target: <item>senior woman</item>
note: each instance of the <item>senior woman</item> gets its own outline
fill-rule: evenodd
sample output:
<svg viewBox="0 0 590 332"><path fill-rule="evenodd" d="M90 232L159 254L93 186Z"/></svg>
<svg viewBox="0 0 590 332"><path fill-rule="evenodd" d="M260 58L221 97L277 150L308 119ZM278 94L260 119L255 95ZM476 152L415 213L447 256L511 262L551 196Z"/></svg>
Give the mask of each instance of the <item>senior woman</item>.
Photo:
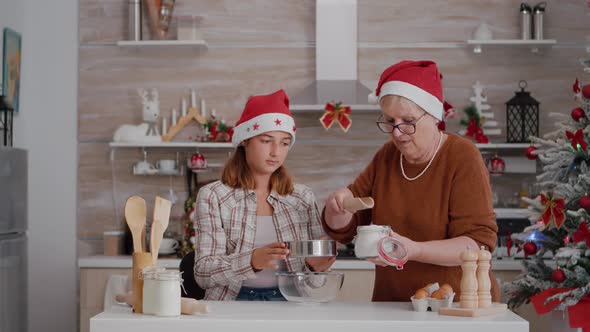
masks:
<svg viewBox="0 0 590 332"><path fill-rule="evenodd" d="M322 219L323 225L328 235L341 242L350 242L355 235L357 226L372 224L390 226L393 231L392 236L401 241L408 251L408 260L402 271L389 267L378 259L371 259L376 265L373 301L408 301L415 291L429 283L449 283L459 293L461 276L460 253L468 247L474 249L484 246L490 251L494 250L497 237L497 231L488 174L478 149L468 140L456 135L439 130L437 126L443 116L443 103L441 77L435 63L431 61L403 61L386 69L382 74L375 92L382 112L377 122L379 130L390 135L392 139L378 151L364 171L347 187L337 190L326 201ZM343 209L344 198L372 196L375 201L375 208L352 214ZM492 286L492 300L499 301L499 292L497 283L490 271Z"/></svg>

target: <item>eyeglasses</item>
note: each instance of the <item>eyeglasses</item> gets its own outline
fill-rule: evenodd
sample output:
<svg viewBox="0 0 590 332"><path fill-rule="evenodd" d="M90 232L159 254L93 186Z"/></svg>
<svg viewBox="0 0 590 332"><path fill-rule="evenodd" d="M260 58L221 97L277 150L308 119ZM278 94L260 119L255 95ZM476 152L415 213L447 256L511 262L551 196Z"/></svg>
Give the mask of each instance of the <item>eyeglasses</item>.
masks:
<svg viewBox="0 0 590 332"><path fill-rule="evenodd" d="M399 124L395 125L392 123L384 121L380 121L383 119L384 115L382 114L376 122L379 129L384 133L393 133L396 127L401 133L411 135L416 132L416 125L425 117L426 113L424 113L417 121L413 122L403 122Z"/></svg>

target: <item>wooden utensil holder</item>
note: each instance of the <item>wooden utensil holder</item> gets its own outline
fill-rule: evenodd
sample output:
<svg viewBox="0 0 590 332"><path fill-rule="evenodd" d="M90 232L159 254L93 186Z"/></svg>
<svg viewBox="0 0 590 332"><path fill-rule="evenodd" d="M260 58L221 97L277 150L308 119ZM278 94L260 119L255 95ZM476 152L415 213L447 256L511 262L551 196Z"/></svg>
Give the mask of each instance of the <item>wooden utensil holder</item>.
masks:
<svg viewBox="0 0 590 332"><path fill-rule="evenodd" d="M132 276L132 283L133 305L133 311L136 313L143 313L143 279L139 278L144 268L152 265L153 263L151 254L148 252L134 252L132 258L133 263Z"/></svg>

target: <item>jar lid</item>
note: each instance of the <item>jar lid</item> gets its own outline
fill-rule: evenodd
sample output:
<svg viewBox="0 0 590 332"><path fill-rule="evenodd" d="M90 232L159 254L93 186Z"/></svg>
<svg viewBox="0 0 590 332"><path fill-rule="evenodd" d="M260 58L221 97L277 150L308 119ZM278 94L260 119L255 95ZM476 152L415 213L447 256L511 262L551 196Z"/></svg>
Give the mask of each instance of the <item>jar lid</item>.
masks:
<svg viewBox="0 0 590 332"><path fill-rule="evenodd" d="M391 230L391 227L386 225L368 225L366 226L358 226L357 228L357 232L371 232L387 230Z"/></svg>
<svg viewBox="0 0 590 332"><path fill-rule="evenodd" d="M155 276L156 280L165 281L169 280L176 281L182 281L181 277L181 273L179 271L165 270L164 271L160 271L155 274Z"/></svg>
<svg viewBox="0 0 590 332"><path fill-rule="evenodd" d="M156 278L156 274L165 271L165 267L149 266L148 267L144 267L142 270L140 279L146 280L149 279L154 279Z"/></svg>
<svg viewBox="0 0 590 332"><path fill-rule="evenodd" d="M395 266L399 270L403 269L403 265L408 261L407 250L403 244L398 240L394 238L390 237L385 237L380 239L378 243L378 252L380 257L382 261L391 266Z"/></svg>

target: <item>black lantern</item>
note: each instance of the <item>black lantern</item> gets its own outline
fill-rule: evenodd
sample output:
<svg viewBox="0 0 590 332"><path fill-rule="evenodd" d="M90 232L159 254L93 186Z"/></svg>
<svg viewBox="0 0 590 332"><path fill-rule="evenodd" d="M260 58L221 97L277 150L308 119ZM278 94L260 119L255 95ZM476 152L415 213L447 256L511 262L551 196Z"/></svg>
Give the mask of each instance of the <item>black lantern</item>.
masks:
<svg viewBox="0 0 590 332"><path fill-rule="evenodd" d="M520 81L519 84L521 91L515 92L515 96L506 103L507 142L512 143L519 143L528 142L531 136L539 137L539 102L530 96L530 92L524 90L527 85L526 81Z"/></svg>
<svg viewBox="0 0 590 332"><path fill-rule="evenodd" d="M13 114L14 110L12 106L5 102L5 97L0 95L0 134L3 138L3 146L13 146Z"/></svg>

